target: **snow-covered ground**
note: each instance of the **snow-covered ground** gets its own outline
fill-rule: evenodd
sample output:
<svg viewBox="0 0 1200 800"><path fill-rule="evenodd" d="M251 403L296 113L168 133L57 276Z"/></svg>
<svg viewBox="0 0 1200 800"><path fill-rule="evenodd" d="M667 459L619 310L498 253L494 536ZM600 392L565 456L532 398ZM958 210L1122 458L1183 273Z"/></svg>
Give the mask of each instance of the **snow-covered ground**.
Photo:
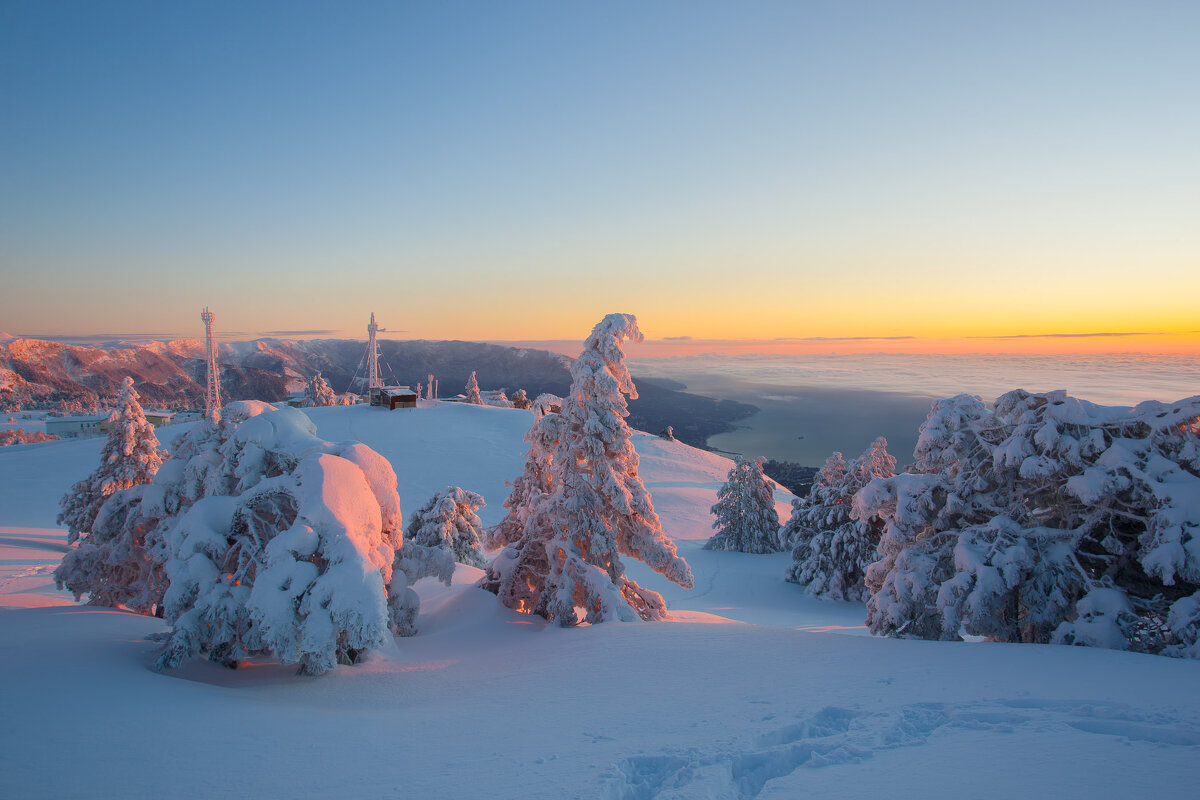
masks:
<svg viewBox="0 0 1200 800"><path fill-rule="evenodd" d="M731 462L680 444L638 435L641 472L666 529L694 569L696 589L683 591L630 560L633 578L665 594L677 621L669 623L614 623L562 631L502 608L493 596L471 586L481 572L461 566L452 587L422 581L421 632L360 664L317 678L296 677L291 667L263 664L232 671L200 662L163 674L149 670L155 646L143 637L164 627L160 620L75 605L49 578L66 547L64 532L53 527L59 496L96 466L102 438L0 449L0 796L17 798L310 797L599 798L1116 797L1193 796L1200 776L1200 663L1084 648L885 640L862 635L863 606L815 601L781 579L789 557L702 551L712 502ZM499 521L507 481L521 472L527 411L447 405L393 413L362 406L307 410L324 440L362 440L391 460L406 516L449 483L484 495L483 523ZM159 432L174 438L187 428L181 425ZM790 511L780 491L780 515Z"/></svg>

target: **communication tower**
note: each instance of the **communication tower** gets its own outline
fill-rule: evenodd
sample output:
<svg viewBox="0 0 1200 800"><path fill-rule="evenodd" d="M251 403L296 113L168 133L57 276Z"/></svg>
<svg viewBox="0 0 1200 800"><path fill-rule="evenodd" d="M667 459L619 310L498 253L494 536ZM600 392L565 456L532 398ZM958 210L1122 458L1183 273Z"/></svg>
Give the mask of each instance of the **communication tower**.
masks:
<svg viewBox="0 0 1200 800"><path fill-rule="evenodd" d="M213 333L213 327L214 315L206 306L201 313L201 318L206 327L206 380L205 417L215 423L219 421L221 406L220 382Z"/></svg>
<svg viewBox="0 0 1200 800"><path fill-rule="evenodd" d="M383 388L383 383L379 376L377 332L386 330L379 327L376 322L374 313L372 312L367 330L369 335L368 350L368 389Z"/></svg>

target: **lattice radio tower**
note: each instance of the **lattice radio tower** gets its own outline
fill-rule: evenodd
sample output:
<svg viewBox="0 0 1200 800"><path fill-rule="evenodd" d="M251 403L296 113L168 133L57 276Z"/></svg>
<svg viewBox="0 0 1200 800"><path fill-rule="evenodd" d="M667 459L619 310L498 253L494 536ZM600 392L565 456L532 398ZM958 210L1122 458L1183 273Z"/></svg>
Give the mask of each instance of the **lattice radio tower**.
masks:
<svg viewBox="0 0 1200 800"><path fill-rule="evenodd" d="M214 315L206 306L201 313L201 318L206 327L206 378L205 417L215 422L219 421L221 406L221 400L219 376L213 333L213 327Z"/></svg>
<svg viewBox="0 0 1200 800"><path fill-rule="evenodd" d="M372 311L369 324L367 328L369 337L367 356L368 360L368 390L384 387L380 378L378 361L379 355L377 341L377 331L387 331L376 324L375 316Z"/></svg>

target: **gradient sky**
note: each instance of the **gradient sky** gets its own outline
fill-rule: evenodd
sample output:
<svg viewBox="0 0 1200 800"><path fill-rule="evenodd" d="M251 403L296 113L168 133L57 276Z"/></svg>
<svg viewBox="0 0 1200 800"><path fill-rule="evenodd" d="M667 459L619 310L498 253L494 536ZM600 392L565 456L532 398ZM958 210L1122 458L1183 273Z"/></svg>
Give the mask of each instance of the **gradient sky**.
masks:
<svg viewBox="0 0 1200 800"><path fill-rule="evenodd" d="M304 3L6 2L0 14L0 330L15 334L200 336L199 307L211 306L224 333L361 336L370 310L399 338L580 339L605 312L636 313L647 336L749 340L902 337L959 343L953 349L1197 348L1200 314L1200 2L548 2ZM1086 333L1152 334L1138 337L1045 336Z"/></svg>

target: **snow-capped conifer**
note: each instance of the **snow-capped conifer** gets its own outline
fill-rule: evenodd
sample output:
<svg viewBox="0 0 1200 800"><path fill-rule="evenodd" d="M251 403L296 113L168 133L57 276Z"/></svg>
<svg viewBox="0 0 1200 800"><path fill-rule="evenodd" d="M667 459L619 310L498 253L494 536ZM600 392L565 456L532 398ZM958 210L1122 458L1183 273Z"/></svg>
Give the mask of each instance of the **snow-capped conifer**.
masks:
<svg viewBox="0 0 1200 800"><path fill-rule="evenodd" d="M554 452L558 439L558 429L555 421L543 422L548 414L557 414L561 411L563 399L553 394L541 394L531 404L530 409L533 414L533 423L522 438L529 444L523 473L511 483L510 493L503 503L508 512L501 522L485 531L482 544L490 551L518 541L523 533L525 524L538 498L550 492L554 481L552 467Z"/></svg>
<svg viewBox="0 0 1200 800"><path fill-rule="evenodd" d="M833 452L815 478L812 489L806 498L794 502L792 515L781 533L781 539L793 546L793 562L788 571L787 580L807 585L806 591L815 596L843 600L861 600L867 595L864 581L866 569L875 560L883 525L881 520L871 514L857 519L852 513L852 501L855 494L873 479L892 477L896 462L886 449L886 439L878 436L859 458L847 465L841 453Z"/></svg>
<svg viewBox="0 0 1200 800"><path fill-rule="evenodd" d="M129 608L162 607L172 627L156 666L171 667L199 654L232 666L245 657L273 653L284 663L297 663L303 673L315 674L357 659L365 649L381 645L390 631L411 631L418 601L408 584L432 572L449 581L442 560L435 556L394 570L401 542L401 518L394 473L387 461L362 443L332 444L316 438L314 425L299 411L250 401L227 404L217 421L205 420L186 435L150 483L115 492L98 513L91 536L101 533L128 551L130 541L142 546L139 565L151 554L159 569L109 571L109 584L126 587Z"/></svg>
<svg viewBox="0 0 1200 800"><path fill-rule="evenodd" d="M87 593L90 604L108 606L128 605L130 609L151 613L156 605L153 597L137 601L154 568L146 554L143 530L118 524L129 513L122 503L115 504L108 515L102 514L105 504L122 490L150 483L167 455L160 447L152 425L145 419L132 378L126 377L123 382L118 409L110 416L111 428L101 451L101 464L95 471L72 487L60 502L59 524L68 526L68 543L80 543L66 554L54 574L56 584L71 591L78 600Z"/></svg>
<svg viewBox="0 0 1200 800"><path fill-rule="evenodd" d="M875 514L886 521L879 560L868 569L868 623L873 631L885 634L953 639L961 632L1004 641L1059 642L1195 656L1198 618L1194 598L1200 587L1200 508L1192 501L1200 492L1200 396L1169 404L1147 402L1133 409L1100 407L1057 392L1034 394L1018 390L1002 396L989 408L968 395L936 402L922 429L916 452L916 468L926 472L873 482L855 497L856 514Z"/></svg>
<svg viewBox="0 0 1200 800"><path fill-rule="evenodd" d="M765 459L761 458L750 460L737 456L725 483L718 491L717 503L709 510L716 518L712 526L717 532L704 545L705 549L735 551L749 553L764 553L777 552L780 523L775 506L773 485L764 475L762 469Z"/></svg>
<svg viewBox="0 0 1200 800"><path fill-rule="evenodd" d="M284 663L297 663L303 674L319 674L339 663L354 663L364 650L382 645L389 630L408 626L415 615L415 596L394 573L401 519L394 473L385 459L363 444L331 444L316 438L314 425L299 411L244 403L227 405L220 422L186 442L187 461L169 470L185 497L193 498L155 528L156 556L165 561L169 587L165 596L166 617L173 626L157 666L173 667L198 654L226 664L271 652ZM399 597L388 596L393 586Z"/></svg>
<svg viewBox="0 0 1200 800"><path fill-rule="evenodd" d="M513 407L519 409L526 410L531 408L531 402L524 389L518 389L513 395L510 401Z"/></svg>
<svg viewBox="0 0 1200 800"><path fill-rule="evenodd" d="M412 544L428 547L440 547L451 553L455 561L471 566L482 568L486 563L480 548L481 524L476 512L485 505L483 497L476 493L454 486L449 486L434 495L425 505L412 515L406 529L406 546Z"/></svg>
<svg viewBox="0 0 1200 800"><path fill-rule="evenodd" d="M464 403L479 405L484 405L480 392L475 371L473 371L470 376L466 384L464 394Z"/></svg>
<svg viewBox="0 0 1200 800"><path fill-rule="evenodd" d="M793 513L780 532L780 543L784 548L795 547L821 527L840 524L849 514L849 508L842 508L848 470L848 466L842 453L837 451L827 457L825 464L816 472L808 496L792 500ZM832 519L828 515L831 511L836 515Z"/></svg>
<svg viewBox="0 0 1200 800"><path fill-rule="evenodd" d="M303 407L324 407L337 405L336 394L318 371L305 385Z"/></svg>
<svg viewBox="0 0 1200 800"><path fill-rule="evenodd" d="M864 580L867 590L867 624L872 633L908 638L941 639L959 637L945 634L937 597L940 584L952 574L953 535L938 529L937 513L944 501L945 491L938 475L902 475L874 480L853 497L853 514L860 518L877 517L885 522L878 546L878 559L868 566Z"/></svg>
<svg viewBox="0 0 1200 800"><path fill-rule="evenodd" d="M638 462L624 418L628 415L626 396L638 396L623 360L621 342L626 338L642 341L634 316L613 313L596 325L571 369L572 387L560 413L541 418L537 435L554 442L549 493L536 497L518 539L499 553L479 585L498 594L502 603L520 611L535 613L566 627L579 624L578 607L589 624L614 619L662 619L668 616L663 598L626 577L620 555L637 558L671 581L690 588L692 573L664 533L637 470Z"/></svg>
<svg viewBox="0 0 1200 800"><path fill-rule="evenodd" d="M1167 618L1167 625L1174 641L1165 649L1165 654L1177 657L1200 659L1200 590L1194 594L1176 600L1170 607Z"/></svg>
<svg viewBox="0 0 1200 800"><path fill-rule="evenodd" d="M108 497L119 490L150 482L167 455L160 447L152 425L146 420L132 378L126 377L123 382L118 409L110 415L111 428L102 449L100 466L87 477L73 485L60 502L60 512L56 522L67 527L68 533L67 542L71 543L88 534L99 510Z"/></svg>

